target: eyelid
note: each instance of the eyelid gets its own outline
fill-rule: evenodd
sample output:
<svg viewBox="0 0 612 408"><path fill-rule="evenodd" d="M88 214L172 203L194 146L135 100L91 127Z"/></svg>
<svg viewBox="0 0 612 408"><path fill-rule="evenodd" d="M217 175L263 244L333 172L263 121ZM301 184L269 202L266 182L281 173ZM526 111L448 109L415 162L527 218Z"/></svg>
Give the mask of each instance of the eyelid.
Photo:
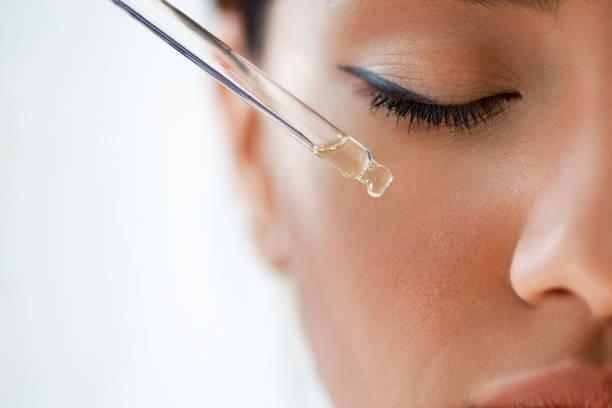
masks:
<svg viewBox="0 0 612 408"><path fill-rule="evenodd" d="M413 91L407 89L399 85L392 81L382 77L364 68L341 65L338 65L338 68L359 78L368 84L380 90L394 94L405 99L409 99L415 102L434 105L435 104L440 104L439 102Z"/></svg>
<svg viewBox="0 0 612 408"><path fill-rule="evenodd" d="M459 106L467 104L445 103L440 101L408 89L390 80L376 74L364 68L338 64L338 68L358 78L365 83L376 90L392 94L399 98L426 105L447 106ZM507 90L505 91L497 92L496 95L509 95L513 97L520 97L521 93L514 91ZM490 94L489 96L481 97L479 100L487 99L495 95ZM477 101L476 99L466 103L472 103Z"/></svg>
<svg viewBox="0 0 612 408"><path fill-rule="evenodd" d="M488 123L489 119L505 110L505 103L512 99L521 98L521 94L517 92L503 92L463 104L440 104L422 95L404 88L363 68L338 65L339 68L359 78L374 89L370 92L371 102L371 109L387 108L388 114L394 113L398 120L409 117L409 130L413 124L426 123L438 128L442 125L453 126L458 130L469 129L481 123Z"/></svg>

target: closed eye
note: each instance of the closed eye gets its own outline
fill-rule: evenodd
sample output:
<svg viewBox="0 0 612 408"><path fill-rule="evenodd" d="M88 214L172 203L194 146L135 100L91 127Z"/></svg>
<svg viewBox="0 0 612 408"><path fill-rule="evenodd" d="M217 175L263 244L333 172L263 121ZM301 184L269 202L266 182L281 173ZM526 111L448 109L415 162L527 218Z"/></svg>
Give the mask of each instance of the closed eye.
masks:
<svg viewBox="0 0 612 408"><path fill-rule="evenodd" d="M392 115L396 116L398 122L403 119L409 120L409 128L425 124L429 127L439 128L443 126L451 127L459 131L472 129L479 125L488 123L491 118L503 112L510 101L521 97L519 92L506 92L489 96L463 104L440 104L424 96L409 90L391 81L362 68L346 66L339 66L339 68L361 79L369 86L370 106L372 110L386 109L388 116Z"/></svg>

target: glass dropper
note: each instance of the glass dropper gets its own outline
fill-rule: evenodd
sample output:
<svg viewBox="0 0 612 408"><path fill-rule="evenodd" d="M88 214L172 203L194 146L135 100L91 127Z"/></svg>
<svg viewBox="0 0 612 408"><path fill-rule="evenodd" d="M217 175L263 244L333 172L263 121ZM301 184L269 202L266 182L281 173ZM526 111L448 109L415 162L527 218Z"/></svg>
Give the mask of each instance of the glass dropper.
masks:
<svg viewBox="0 0 612 408"><path fill-rule="evenodd" d="M174 48L256 109L279 123L299 142L312 152L333 166L345 177L356 180L366 185L369 196L380 197L393 179L391 172L385 167L376 162L369 151L355 139L345 134L311 108L277 84L258 68L166 0L110 0L118 6L122 8Z"/></svg>

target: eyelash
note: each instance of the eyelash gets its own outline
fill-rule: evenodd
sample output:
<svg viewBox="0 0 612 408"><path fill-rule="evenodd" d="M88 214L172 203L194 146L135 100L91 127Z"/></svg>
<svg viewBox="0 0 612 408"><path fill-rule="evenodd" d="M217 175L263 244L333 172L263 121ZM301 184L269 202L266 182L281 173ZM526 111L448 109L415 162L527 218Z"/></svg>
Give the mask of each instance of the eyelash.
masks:
<svg viewBox="0 0 612 408"><path fill-rule="evenodd" d="M504 111L509 100L520 97L519 93L504 93L483 98L469 103L457 105L440 105L423 103L402 97L390 91L376 89L371 92L370 109L374 111L381 109L387 109L387 116L393 115L397 117L397 122L403 119L409 120L409 129L424 123L437 129L442 125L453 127L458 131L469 130L481 124L486 124L494 116Z"/></svg>

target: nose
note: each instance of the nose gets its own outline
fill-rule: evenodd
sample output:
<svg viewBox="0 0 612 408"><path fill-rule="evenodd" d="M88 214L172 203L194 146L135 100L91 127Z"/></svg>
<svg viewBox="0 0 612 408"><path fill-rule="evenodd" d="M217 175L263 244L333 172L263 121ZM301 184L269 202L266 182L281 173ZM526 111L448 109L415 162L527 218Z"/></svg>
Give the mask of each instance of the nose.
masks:
<svg viewBox="0 0 612 408"><path fill-rule="evenodd" d="M581 126L570 127L573 134L567 139L572 141L563 151L546 181L541 183L541 189L535 196L513 256L510 273L510 280L515 293L525 301L535 305L543 303L553 293L565 292L580 299L590 310L595 319L605 321L612 320L612 120L602 107L594 117L592 108L588 120L582 115ZM575 126L578 119L575 115L572 120Z"/></svg>

